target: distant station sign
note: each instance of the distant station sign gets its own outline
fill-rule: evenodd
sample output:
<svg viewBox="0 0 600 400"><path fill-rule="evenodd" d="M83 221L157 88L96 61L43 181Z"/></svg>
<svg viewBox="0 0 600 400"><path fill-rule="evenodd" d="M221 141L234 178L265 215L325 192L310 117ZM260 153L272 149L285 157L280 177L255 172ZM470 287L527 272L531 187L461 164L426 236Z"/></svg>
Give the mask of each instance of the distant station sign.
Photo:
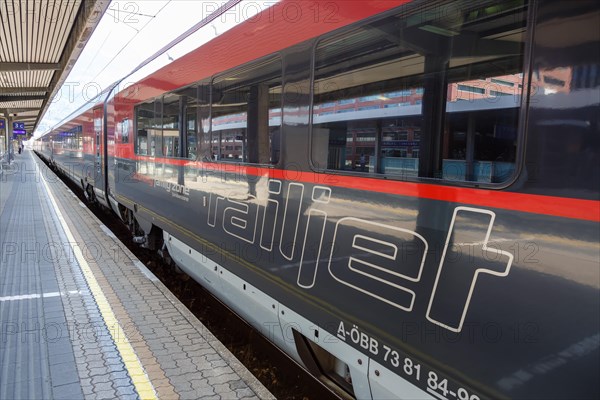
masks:
<svg viewBox="0 0 600 400"><path fill-rule="evenodd" d="M25 124L24 122L13 122L13 129L12 134L13 132L13 138L17 139L16 138L21 135L26 135Z"/></svg>
<svg viewBox="0 0 600 400"><path fill-rule="evenodd" d="M0 119L0 130L2 130L6 129L6 121L4 119Z"/></svg>

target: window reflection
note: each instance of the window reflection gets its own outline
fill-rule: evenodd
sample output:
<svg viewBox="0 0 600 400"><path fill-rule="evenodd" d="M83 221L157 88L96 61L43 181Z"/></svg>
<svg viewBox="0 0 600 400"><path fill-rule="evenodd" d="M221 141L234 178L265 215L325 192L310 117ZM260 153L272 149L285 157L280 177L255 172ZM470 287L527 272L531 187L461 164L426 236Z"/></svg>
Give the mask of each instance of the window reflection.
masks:
<svg viewBox="0 0 600 400"><path fill-rule="evenodd" d="M377 174L486 182L502 182L510 177L515 167L518 118L523 88L523 49L527 2L514 0L507 2L489 1L475 4L467 1L458 1L452 4L452 18L425 8L411 16L402 15L394 16L319 43L316 51L313 110L313 163L319 168Z"/></svg>

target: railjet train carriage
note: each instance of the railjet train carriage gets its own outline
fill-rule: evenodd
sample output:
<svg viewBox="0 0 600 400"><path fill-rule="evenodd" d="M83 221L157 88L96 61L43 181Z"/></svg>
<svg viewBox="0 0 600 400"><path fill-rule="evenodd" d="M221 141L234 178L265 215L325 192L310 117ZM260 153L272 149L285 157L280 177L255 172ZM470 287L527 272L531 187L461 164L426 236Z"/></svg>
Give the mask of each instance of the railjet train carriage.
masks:
<svg viewBox="0 0 600 400"><path fill-rule="evenodd" d="M599 91L600 7L596 1L526 0L281 2L126 88L111 90L37 141L37 152L82 186L90 198L112 209L130 228L137 241L164 254L315 375L349 397L368 399L598 398L600 369L599 184L600 180Z"/></svg>

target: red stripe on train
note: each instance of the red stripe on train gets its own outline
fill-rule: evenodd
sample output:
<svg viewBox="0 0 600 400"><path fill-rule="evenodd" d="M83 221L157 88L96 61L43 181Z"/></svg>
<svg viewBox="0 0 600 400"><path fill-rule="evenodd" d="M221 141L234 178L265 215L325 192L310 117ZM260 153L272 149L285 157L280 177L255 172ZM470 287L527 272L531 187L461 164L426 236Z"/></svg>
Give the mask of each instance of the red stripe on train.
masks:
<svg viewBox="0 0 600 400"><path fill-rule="evenodd" d="M294 180L311 183L348 188L367 191L459 203L539 214L600 222L600 202L596 201L519 193L494 190L463 188L439 185L385 180L369 178L332 175L324 182L322 177L315 179L316 173L292 172L300 176ZM275 177L289 176L291 172L277 170Z"/></svg>
<svg viewBox="0 0 600 400"><path fill-rule="evenodd" d="M343 175L267 168L263 167L224 163L195 162L179 159L156 158L141 156L135 156L139 160L199 168L206 171L234 173L242 175L261 176L270 178L295 181L374 192L459 203L509 210L591 221L600 222L600 201L518 193L496 190L467 188L430 184L398 181Z"/></svg>

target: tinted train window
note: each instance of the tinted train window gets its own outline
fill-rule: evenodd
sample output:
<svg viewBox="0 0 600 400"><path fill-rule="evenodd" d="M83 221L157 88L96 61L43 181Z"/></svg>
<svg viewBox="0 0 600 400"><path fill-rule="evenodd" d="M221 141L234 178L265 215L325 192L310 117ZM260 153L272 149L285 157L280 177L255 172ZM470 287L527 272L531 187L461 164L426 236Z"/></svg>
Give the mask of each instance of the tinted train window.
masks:
<svg viewBox="0 0 600 400"><path fill-rule="evenodd" d="M149 142L152 138L149 138L149 132L151 129L152 121L154 118L154 103L144 103L136 108L137 134L136 133L135 150L136 154L145 155L149 155Z"/></svg>
<svg viewBox="0 0 600 400"><path fill-rule="evenodd" d="M54 144L55 148L60 148L66 150L82 150L82 126L76 126L69 129L58 131L55 135L53 139Z"/></svg>
<svg viewBox="0 0 600 400"><path fill-rule="evenodd" d="M121 129L121 143L129 143L130 125L130 120L127 118L120 123Z"/></svg>
<svg viewBox="0 0 600 400"><path fill-rule="evenodd" d="M185 120L184 126L186 133L185 135L186 147L184 156L193 160L211 160L210 127L209 123L210 111L210 85L201 85L199 86L186 89L182 96L184 96L185 112L184 110Z"/></svg>
<svg viewBox="0 0 600 400"><path fill-rule="evenodd" d="M162 156L163 131L162 130L162 103L161 99L154 100L156 101L144 103L136 107L136 126L137 132L136 136L135 149L136 153L141 155L158 156Z"/></svg>
<svg viewBox="0 0 600 400"><path fill-rule="evenodd" d="M279 156L279 141L281 118L281 61L277 59L271 59L219 77L214 80L212 90L211 127L211 159L216 160L268 164L274 164L278 162Z"/></svg>
<svg viewBox="0 0 600 400"><path fill-rule="evenodd" d="M70 150L83 150L82 127L83 126L79 125L68 130L59 132L59 136L62 142L62 148Z"/></svg>
<svg viewBox="0 0 600 400"><path fill-rule="evenodd" d="M167 157L175 157L179 156L180 146L180 96L173 94L168 94L163 97L163 109L162 120L160 124L162 131L162 154Z"/></svg>
<svg viewBox="0 0 600 400"><path fill-rule="evenodd" d="M312 162L319 169L340 170L372 175L383 174L402 179L421 177L460 181L503 182L511 176L515 168L518 118L523 84L523 67L527 4L524 0L475 2L465 0L452 2L443 6L422 6L412 13L408 10L319 43L315 55L312 143Z"/></svg>

